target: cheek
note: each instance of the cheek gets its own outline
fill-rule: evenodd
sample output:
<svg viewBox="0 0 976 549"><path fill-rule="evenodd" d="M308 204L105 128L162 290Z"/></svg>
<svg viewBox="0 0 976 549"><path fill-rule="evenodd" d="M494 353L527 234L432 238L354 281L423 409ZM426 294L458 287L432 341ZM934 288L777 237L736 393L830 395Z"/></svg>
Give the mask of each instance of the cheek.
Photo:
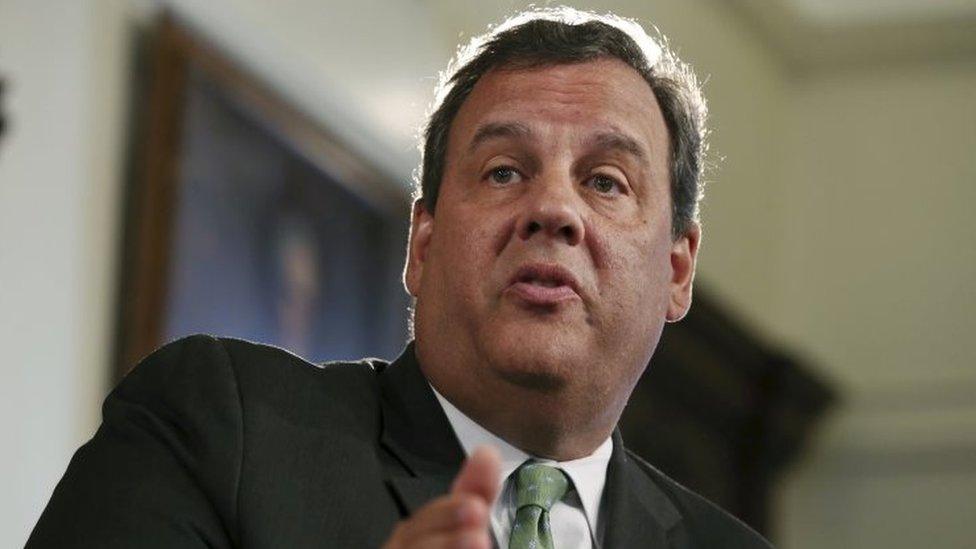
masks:
<svg viewBox="0 0 976 549"><path fill-rule="evenodd" d="M489 274L488 268L494 255L493 248L493 234L490 230L490 223L462 210L437 212L444 217L438 220L441 224L432 236L430 252L438 286L451 287L457 290L470 290Z"/></svg>
<svg viewBox="0 0 976 549"><path fill-rule="evenodd" d="M632 320L643 320L652 321L659 316L663 317L669 292L670 270L670 250L668 237L660 238L652 235L627 239L623 238L618 239L609 258L607 266L614 281L614 291L617 295L618 314L623 317L628 317Z"/></svg>
<svg viewBox="0 0 976 549"><path fill-rule="evenodd" d="M630 386L635 382L650 358L656 345L666 318L669 290L670 255L667 248L651 237L629 241L626 246L616 246L609 267L614 270L613 275L614 285L604 297L604 317L600 323L606 329L600 330L600 344L606 356L613 358L627 369L621 371L621 377L629 380Z"/></svg>

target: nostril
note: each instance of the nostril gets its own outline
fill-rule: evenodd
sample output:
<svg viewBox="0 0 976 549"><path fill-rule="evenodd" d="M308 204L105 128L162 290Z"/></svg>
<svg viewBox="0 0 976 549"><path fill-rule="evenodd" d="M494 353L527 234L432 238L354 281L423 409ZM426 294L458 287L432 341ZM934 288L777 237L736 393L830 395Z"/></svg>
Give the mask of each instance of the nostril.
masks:
<svg viewBox="0 0 976 549"><path fill-rule="evenodd" d="M575 239L576 234L576 230L571 226L567 225L562 227L559 232L567 241L571 241Z"/></svg>
<svg viewBox="0 0 976 549"><path fill-rule="evenodd" d="M535 221L533 221L528 224L527 229L529 235L533 234L542 229L541 224Z"/></svg>

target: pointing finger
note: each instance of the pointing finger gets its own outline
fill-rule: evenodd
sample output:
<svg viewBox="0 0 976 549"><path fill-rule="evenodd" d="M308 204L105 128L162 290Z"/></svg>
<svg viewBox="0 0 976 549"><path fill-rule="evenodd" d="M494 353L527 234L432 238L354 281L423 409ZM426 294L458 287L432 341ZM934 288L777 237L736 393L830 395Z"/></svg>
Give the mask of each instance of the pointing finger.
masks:
<svg viewBox="0 0 976 549"><path fill-rule="evenodd" d="M500 474L501 460L497 450L489 446L481 446L467 459L452 486L451 493L466 493L480 496L489 507L493 504L500 487Z"/></svg>

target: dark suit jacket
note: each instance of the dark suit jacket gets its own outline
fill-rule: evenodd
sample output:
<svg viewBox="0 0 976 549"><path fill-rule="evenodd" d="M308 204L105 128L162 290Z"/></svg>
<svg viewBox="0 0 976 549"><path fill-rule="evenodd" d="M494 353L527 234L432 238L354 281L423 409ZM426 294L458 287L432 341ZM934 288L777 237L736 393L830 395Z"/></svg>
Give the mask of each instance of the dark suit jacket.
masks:
<svg viewBox="0 0 976 549"><path fill-rule="evenodd" d="M381 546L396 521L448 489L465 455L415 360L412 345L392 365L376 360L315 366L279 349L235 340L195 336L165 346L142 361L106 399L103 409L104 421L92 440L77 451L26 545L30 548L107 547L209 547L354 548ZM759 548L768 546L757 534L709 503L691 493L624 449L616 433L603 502L603 548Z"/></svg>

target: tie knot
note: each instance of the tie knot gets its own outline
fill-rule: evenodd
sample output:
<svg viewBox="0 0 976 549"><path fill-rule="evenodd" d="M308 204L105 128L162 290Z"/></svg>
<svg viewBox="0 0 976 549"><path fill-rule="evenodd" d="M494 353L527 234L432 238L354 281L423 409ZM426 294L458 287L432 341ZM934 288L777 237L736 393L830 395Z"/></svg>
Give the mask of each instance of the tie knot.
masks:
<svg viewBox="0 0 976 549"><path fill-rule="evenodd" d="M561 469L538 463L523 464L518 470L516 478L517 508L521 508L528 505L534 505L548 511L554 503L562 498L568 489L569 481Z"/></svg>

